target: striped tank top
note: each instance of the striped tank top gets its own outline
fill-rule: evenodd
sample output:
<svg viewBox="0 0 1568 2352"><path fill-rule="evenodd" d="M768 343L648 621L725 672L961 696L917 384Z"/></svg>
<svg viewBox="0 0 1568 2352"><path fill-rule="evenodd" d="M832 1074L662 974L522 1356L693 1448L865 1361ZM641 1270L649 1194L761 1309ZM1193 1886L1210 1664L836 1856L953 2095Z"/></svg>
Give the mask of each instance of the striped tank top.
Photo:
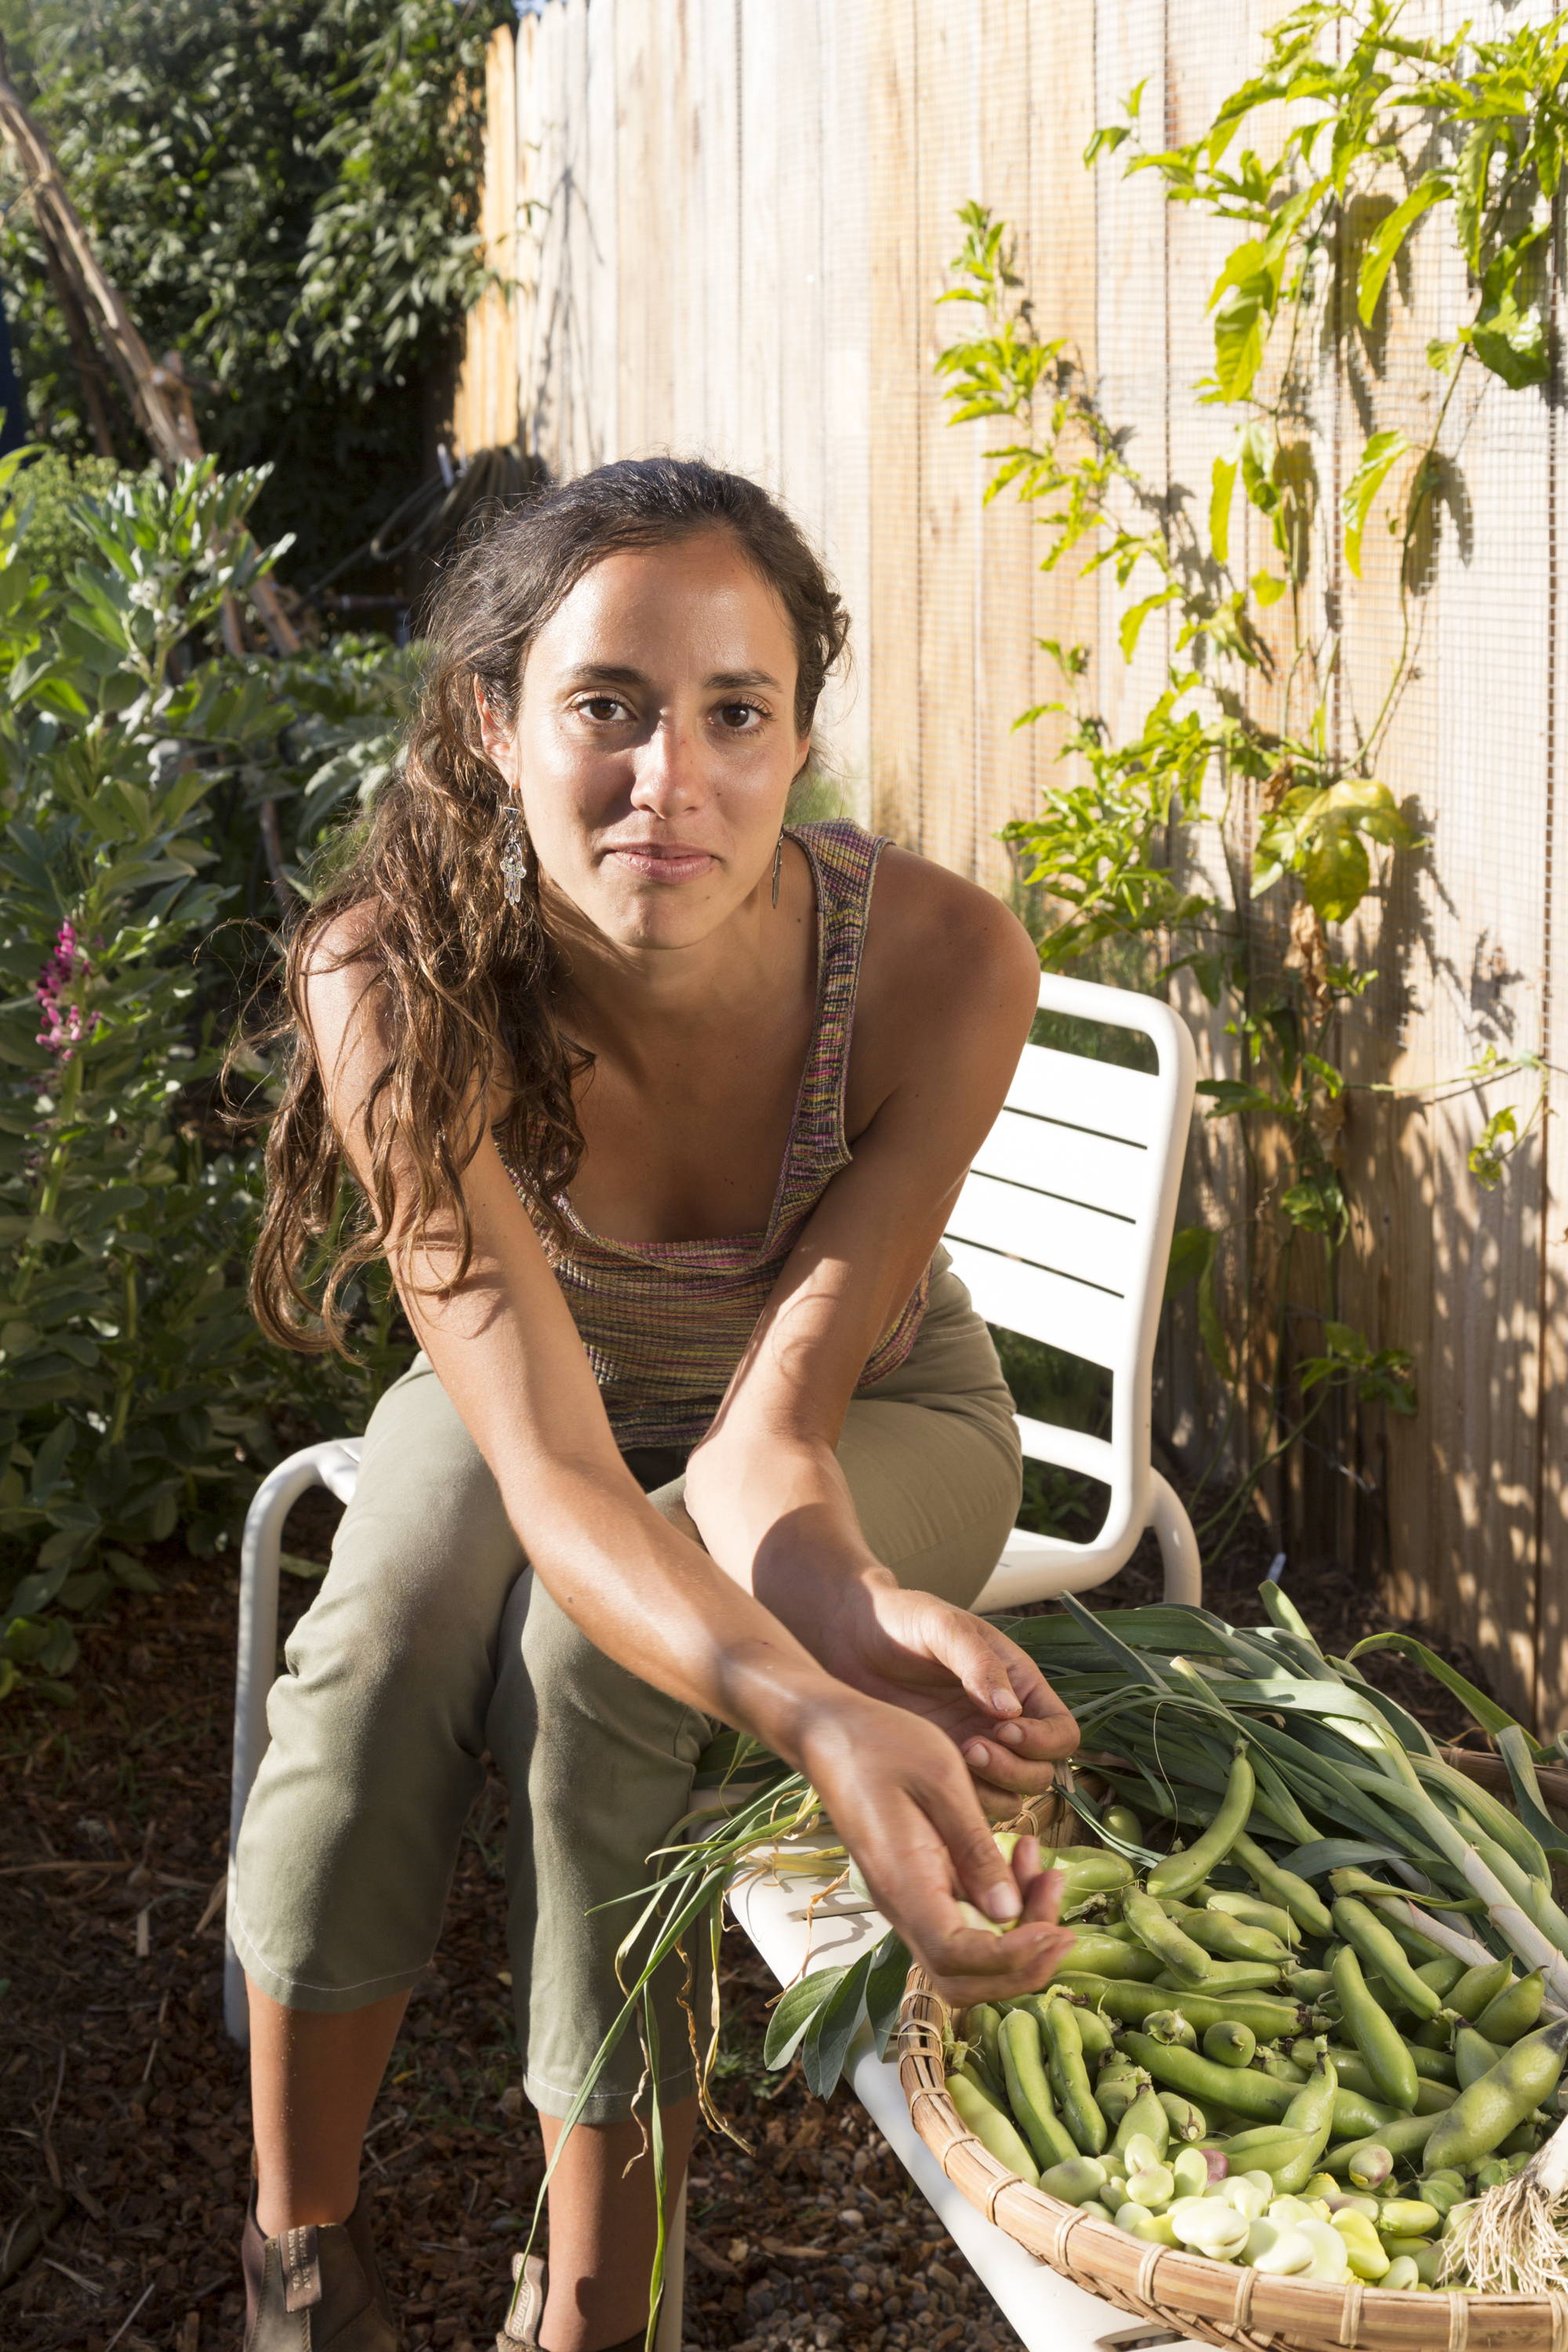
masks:
<svg viewBox="0 0 1568 2352"><path fill-rule="evenodd" d="M816 1013L773 1202L766 1227L727 1237L630 1244L589 1232L562 1196L570 1244L552 1251L554 1269L593 1367L616 1442L624 1448L690 1447L705 1434L784 1265L831 1180L852 1159L844 1124L844 1098L861 953L873 877L884 840L839 820L788 828L810 864L816 889L817 959ZM910 1351L924 1312L930 1282L929 1268L896 1321L866 1361L859 1386L867 1388L901 1365Z"/></svg>

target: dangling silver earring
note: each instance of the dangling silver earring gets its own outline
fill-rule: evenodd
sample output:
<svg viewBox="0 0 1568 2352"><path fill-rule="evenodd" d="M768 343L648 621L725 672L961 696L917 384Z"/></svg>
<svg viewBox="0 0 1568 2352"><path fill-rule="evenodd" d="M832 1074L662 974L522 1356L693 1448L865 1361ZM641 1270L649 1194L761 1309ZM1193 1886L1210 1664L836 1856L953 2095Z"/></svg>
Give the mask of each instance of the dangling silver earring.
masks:
<svg viewBox="0 0 1568 2352"><path fill-rule="evenodd" d="M779 898L784 835L782 828L775 849L775 856L773 863L771 901L773 907L776 909Z"/></svg>
<svg viewBox="0 0 1568 2352"><path fill-rule="evenodd" d="M500 862L505 899L515 908L521 902L523 885L530 872L525 824L521 809L515 797L510 799L504 813L507 833Z"/></svg>

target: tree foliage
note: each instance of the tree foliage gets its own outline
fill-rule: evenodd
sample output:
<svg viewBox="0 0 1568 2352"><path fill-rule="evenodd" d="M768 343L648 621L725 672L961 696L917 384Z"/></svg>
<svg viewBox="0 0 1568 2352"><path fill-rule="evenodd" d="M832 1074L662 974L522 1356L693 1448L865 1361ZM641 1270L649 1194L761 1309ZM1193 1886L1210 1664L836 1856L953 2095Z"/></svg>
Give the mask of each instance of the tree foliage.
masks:
<svg viewBox="0 0 1568 2352"><path fill-rule="evenodd" d="M228 468L271 465L257 513L263 532L294 531L309 574L357 543L426 468L424 396L450 362L464 312L484 283L476 224L481 152L483 53L492 26L511 16L504 0L9 0L23 36L12 64L54 145L68 185L108 275L118 285L154 356L177 348L194 382L203 443ZM10 202L0 227L0 260L34 434L75 455L92 446L64 320L25 200ZM139 463L142 453L124 412L121 456Z"/></svg>

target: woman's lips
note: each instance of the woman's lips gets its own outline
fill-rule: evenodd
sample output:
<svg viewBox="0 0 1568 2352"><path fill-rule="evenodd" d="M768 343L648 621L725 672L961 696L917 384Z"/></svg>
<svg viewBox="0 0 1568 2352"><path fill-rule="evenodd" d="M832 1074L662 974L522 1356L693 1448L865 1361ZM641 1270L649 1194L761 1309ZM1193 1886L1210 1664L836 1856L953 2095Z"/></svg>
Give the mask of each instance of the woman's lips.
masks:
<svg viewBox="0 0 1568 2352"><path fill-rule="evenodd" d="M627 870L644 877L661 882L677 882L695 878L709 870L715 862L712 854L701 849L676 844L613 844L607 853Z"/></svg>

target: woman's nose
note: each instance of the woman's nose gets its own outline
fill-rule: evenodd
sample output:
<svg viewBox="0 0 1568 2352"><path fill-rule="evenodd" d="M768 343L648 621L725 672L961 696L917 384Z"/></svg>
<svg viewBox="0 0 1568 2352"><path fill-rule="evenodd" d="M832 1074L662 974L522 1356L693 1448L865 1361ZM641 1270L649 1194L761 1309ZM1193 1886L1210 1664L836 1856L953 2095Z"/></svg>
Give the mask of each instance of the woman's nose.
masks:
<svg viewBox="0 0 1568 2352"><path fill-rule="evenodd" d="M631 795L633 805L658 813L693 806L705 796L700 741L694 730L679 719L665 715L637 750L635 779Z"/></svg>

